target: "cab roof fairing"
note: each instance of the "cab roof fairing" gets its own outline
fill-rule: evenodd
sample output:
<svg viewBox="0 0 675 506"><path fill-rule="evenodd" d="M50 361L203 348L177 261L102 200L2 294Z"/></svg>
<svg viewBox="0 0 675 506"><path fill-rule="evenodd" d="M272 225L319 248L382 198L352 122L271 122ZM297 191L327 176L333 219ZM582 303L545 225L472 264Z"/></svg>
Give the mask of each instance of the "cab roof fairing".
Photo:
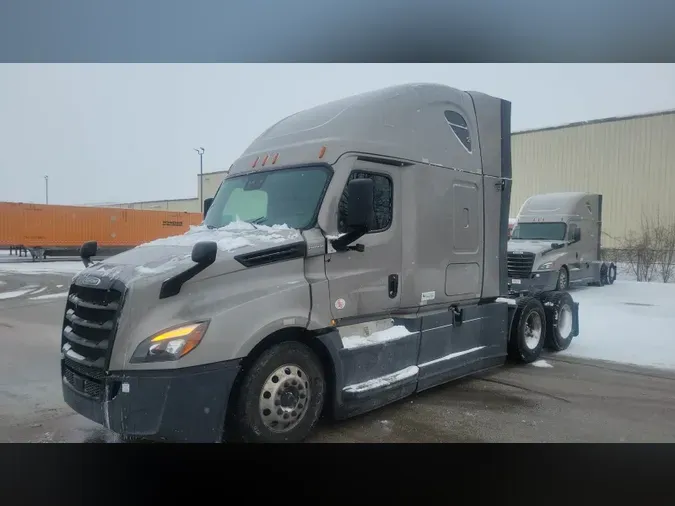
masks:
<svg viewBox="0 0 675 506"><path fill-rule="evenodd" d="M250 145L233 165L230 175L253 171L316 163L335 164L344 153L375 154L418 163L425 163L477 173L482 173L481 156L477 122L471 94L447 86L434 84L406 84L360 94L327 103L290 115L268 128ZM466 121L473 141L470 153L454 135L443 113L448 108L461 113ZM278 161L273 165L267 164L263 167L261 163L265 156L272 157L279 152ZM325 157L319 158L320 149L326 146ZM255 168L251 165L259 158Z"/></svg>

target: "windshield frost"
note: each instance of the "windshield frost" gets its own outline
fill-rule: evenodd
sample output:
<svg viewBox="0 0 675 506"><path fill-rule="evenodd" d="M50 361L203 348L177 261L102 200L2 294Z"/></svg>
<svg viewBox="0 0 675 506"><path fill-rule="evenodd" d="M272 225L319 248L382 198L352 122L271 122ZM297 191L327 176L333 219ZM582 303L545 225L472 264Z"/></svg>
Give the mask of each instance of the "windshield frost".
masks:
<svg viewBox="0 0 675 506"><path fill-rule="evenodd" d="M222 184L203 224L211 228L219 228L236 221L244 221L259 225L285 225L297 229L305 229L314 225L317 211L330 176L330 170L325 166L275 170L249 174L227 178Z"/></svg>
<svg viewBox="0 0 675 506"><path fill-rule="evenodd" d="M561 222L557 222L553 223L518 223L514 228L511 237L512 239L529 240L539 240L562 241L564 240L566 231L566 224Z"/></svg>

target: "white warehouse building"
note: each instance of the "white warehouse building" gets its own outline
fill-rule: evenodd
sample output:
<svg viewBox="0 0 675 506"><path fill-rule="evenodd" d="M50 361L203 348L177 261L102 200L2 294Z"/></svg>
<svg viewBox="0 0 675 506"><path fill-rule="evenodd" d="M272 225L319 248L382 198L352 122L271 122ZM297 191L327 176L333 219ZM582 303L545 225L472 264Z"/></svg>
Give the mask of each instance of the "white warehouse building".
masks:
<svg viewBox="0 0 675 506"><path fill-rule="evenodd" d="M618 247L618 241L630 231L640 229L642 216L654 217L658 214L664 219L675 220L675 110L655 113L604 119L512 133L513 184L510 215L513 219L528 196L543 193L573 191L584 191L603 194L603 248ZM197 197L192 199L168 200L114 204L118 207L196 212L200 212L199 175L197 175ZM212 197L227 174L227 169L204 174L204 198Z"/></svg>
<svg viewBox="0 0 675 506"><path fill-rule="evenodd" d="M542 193L573 191L583 191L603 194L603 228L602 247L614 249L628 232L640 230L643 216L654 219L658 214L662 219L675 220L675 110L656 113L598 120L514 133L512 139L513 183L510 215L515 218L520 207L529 196Z"/></svg>

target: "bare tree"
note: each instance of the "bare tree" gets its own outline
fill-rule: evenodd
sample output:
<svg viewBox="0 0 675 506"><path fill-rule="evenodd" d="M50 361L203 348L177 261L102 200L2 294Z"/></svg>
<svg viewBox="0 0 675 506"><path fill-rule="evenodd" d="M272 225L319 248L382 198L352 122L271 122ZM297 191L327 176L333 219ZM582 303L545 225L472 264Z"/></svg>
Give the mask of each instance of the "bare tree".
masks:
<svg viewBox="0 0 675 506"><path fill-rule="evenodd" d="M675 220L663 220L658 213L652 218L643 215L639 231L630 231L620 242L622 260L627 264L629 269L636 277L637 281L647 282L660 278L665 284L675 278Z"/></svg>

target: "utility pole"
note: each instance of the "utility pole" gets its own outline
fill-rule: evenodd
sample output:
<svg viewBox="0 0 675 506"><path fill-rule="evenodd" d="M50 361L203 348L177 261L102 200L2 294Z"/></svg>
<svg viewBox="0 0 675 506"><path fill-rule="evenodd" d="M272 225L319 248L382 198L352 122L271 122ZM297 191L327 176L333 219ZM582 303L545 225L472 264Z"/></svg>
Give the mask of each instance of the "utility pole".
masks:
<svg viewBox="0 0 675 506"><path fill-rule="evenodd" d="M198 148L193 148L198 154L200 158L200 211L203 215L204 208L203 207L204 198L203 191L203 161L204 147Z"/></svg>
<svg viewBox="0 0 675 506"><path fill-rule="evenodd" d="M44 176L45 182L45 196L46 204L50 203L49 202L49 200L48 193L49 193L48 186L48 176L46 175Z"/></svg>

